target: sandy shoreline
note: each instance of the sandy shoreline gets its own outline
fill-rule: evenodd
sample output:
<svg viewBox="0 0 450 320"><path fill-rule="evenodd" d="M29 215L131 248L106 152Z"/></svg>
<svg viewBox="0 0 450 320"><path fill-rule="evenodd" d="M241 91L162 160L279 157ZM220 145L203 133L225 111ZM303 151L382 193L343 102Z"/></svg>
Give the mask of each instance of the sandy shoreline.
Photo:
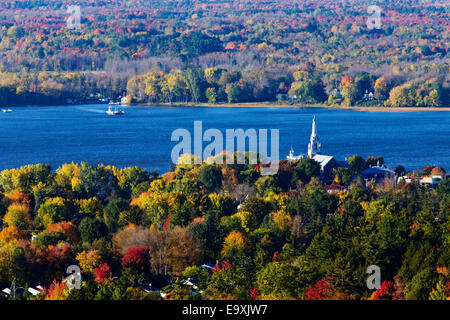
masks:
<svg viewBox="0 0 450 320"><path fill-rule="evenodd" d="M224 104L194 103L175 103L171 104L167 103L159 103L157 104L134 104L132 105L145 106L161 106L184 107L215 107L238 108L265 108L269 107L274 108L324 108L328 109L351 110L370 112L410 112L433 111L450 111L450 107L399 107L395 108L379 107L342 107L322 105L318 104L316 105L312 104L308 105L292 105L288 104L266 103L246 103Z"/></svg>

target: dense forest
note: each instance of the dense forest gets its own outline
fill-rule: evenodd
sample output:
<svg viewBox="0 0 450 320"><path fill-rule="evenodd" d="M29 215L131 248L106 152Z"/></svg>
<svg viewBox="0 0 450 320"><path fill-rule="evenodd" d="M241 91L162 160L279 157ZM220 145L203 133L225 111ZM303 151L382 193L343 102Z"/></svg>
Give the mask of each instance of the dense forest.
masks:
<svg viewBox="0 0 450 320"><path fill-rule="evenodd" d="M53 171L48 165L37 164L0 172L0 288L35 287L39 285L44 289L34 297L28 293L15 295L15 299L157 300L164 299L307 299L420 299L443 300L450 298L450 179L442 180L434 190L417 183L363 183L361 171L381 161L382 157L364 159L356 155L348 159L348 168L336 168L333 182L346 188L336 193L329 193L320 179L320 167L314 160L306 158L292 162L281 160L278 174L271 176L261 176L260 165L238 164L179 164L162 175L135 167L120 169L105 165L65 164ZM70 264L81 268L82 280L80 289L70 288L62 281ZM376 264L381 270L381 287L377 290L369 290L366 285L367 267ZM446 173L442 168L427 166L418 175L425 177ZM400 166L395 170L404 175Z"/></svg>
<svg viewBox="0 0 450 320"><path fill-rule="evenodd" d="M444 0L422 1L415 0L383 1L378 4L381 10L381 27L373 29L367 26L369 0L357 1L300 0L222 1L209 0L187 1L95 1L52 1L0 0L0 105L43 104L61 104L71 101L83 102L103 98L117 98L125 92L130 103L194 102L223 103L277 101L285 103L378 106L394 107L429 106L449 106L449 66L448 62L449 14ZM72 14L66 11L72 5L80 6L80 28L69 29L67 23Z"/></svg>

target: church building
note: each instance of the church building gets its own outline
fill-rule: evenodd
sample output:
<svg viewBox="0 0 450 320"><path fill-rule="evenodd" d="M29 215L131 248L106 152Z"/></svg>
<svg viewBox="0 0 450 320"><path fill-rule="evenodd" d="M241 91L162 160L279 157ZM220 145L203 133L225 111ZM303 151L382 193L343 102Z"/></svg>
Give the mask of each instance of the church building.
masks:
<svg viewBox="0 0 450 320"><path fill-rule="evenodd" d="M330 182L334 179L333 169L339 167L340 165L333 156L320 154L321 144L318 137L315 116L314 116L312 124L312 131L310 137L310 141L308 145L308 152L307 157L314 160L321 165L321 174L320 178L326 182ZM292 161L299 160L306 157L304 155L294 156L294 152L291 146L289 154L286 158L287 160Z"/></svg>

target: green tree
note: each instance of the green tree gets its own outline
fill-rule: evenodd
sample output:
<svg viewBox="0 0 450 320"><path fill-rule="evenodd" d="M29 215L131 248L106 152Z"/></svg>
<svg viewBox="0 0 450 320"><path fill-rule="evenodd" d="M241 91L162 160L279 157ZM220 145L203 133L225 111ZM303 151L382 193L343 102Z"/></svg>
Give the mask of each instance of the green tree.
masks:
<svg viewBox="0 0 450 320"><path fill-rule="evenodd" d="M203 255L210 258L214 260L219 258L220 251L222 247L223 239L225 238L226 232L223 227L219 223L219 214L215 212L212 212L205 217L205 221L201 223L196 223L190 226L190 230L191 230L194 237L199 244L202 251Z"/></svg>
<svg viewBox="0 0 450 320"><path fill-rule="evenodd" d="M51 181L50 180L51 167L49 165L39 164L34 165L27 165L17 169L5 170L1 171L0 176L0 185L5 192L8 193L23 192L28 194L32 194L32 187L37 186L39 183L46 184Z"/></svg>
<svg viewBox="0 0 450 320"><path fill-rule="evenodd" d="M335 175L335 177L334 182L340 184L344 184L342 185L348 186L352 180L352 173L349 169L341 167L339 167L332 170Z"/></svg>
<svg viewBox="0 0 450 320"><path fill-rule="evenodd" d="M315 161L315 160L308 158L304 158L299 161L299 162L296 167L296 172L297 176L302 182L307 183L311 180L312 177L318 177L320 174L320 168L321 170L320 164Z"/></svg>
<svg viewBox="0 0 450 320"><path fill-rule="evenodd" d="M425 300L429 297L435 283L435 276L432 268L426 268L414 276L411 281L407 286L406 291L406 300Z"/></svg>
<svg viewBox="0 0 450 320"><path fill-rule="evenodd" d="M203 70L199 68L188 68L183 72L183 76L185 77L188 88L191 95L192 102L196 103L200 102L203 98L204 88L206 84L206 79L205 81Z"/></svg>
<svg viewBox="0 0 450 320"><path fill-rule="evenodd" d="M24 284L27 277L27 262L24 250L23 248L12 243L9 243L4 245L0 246L0 285L3 287L8 286L14 280L20 284Z"/></svg>
<svg viewBox="0 0 450 320"><path fill-rule="evenodd" d="M87 163L83 162L80 164L81 178L80 176L81 183L75 188L78 193L84 198L90 198L95 197L104 202L110 194L112 186L110 182L112 179L112 170L108 167L101 165L95 167Z"/></svg>
<svg viewBox="0 0 450 320"><path fill-rule="evenodd" d="M56 245L61 241L65 240L65 236L61 233L48 230L44 230L43 232L39 233L33 241L38 244L42 247L47 247L50 245Z"/></svg>
<svg viewBox="0 0 450 320"><path fill-rule="evenodd" d="M270 202L264 200L256 197L251 196L246 199L242 204L240 211L246 211L252 213L256 218L256 224L260 224L263 220L264 218L268 216L271 210L272 210Z"/></svg>
<svg viewBox="0 0 450 320"><path fill-rule="evenodd" d="M29 211L30 211L27 205L14 203L9 206L6 214L4 217L3 221L6 225L11 226L15 226L21 230L25 230L29 229L32 223L31 217Z"/></svg>
<svg viewBox="0 0 450 320"><path fill-rule="evenodd" d="M208 99L208 103L215 104L217 100L217 98L216 89L213 87L211 87L206 89L206 98Z"/></svg>
<svg viewBox="0 0 450 320"><path fill-rule="evenodd" d="M447 179L442 181L438 184L437 191L440 195L440 196L444 198L445 197L449 197L450 195L450 179Z"/></svg>
<svg viewBox="0 0 450 320"><path fill-rule="evenodd" d="M94 218L88 217L82 219L79 225L79 230L81 237L84 242L88 242L90 243L97 239L99 239L103 237L107 234L107 228L103 221Z"/></svg>
<svg viewBox="0 0 450 320"><path fill-rule="evenodd" d="M117 180L117 185L116 189L115 189L122 198L126 199L131 197L132 193L136 187L140 184L144 182L149 181L150 174L145 170L141 168L137 167L130 167L122 169L113 168L113 172L114 176Z"/></svg>
<svg viewBox="0 0 450 320"><path fill-rule="evenodd" d="M366 168L366 164L364 158L358 155L353 155L353 156L348 158L349 169L355 174L359 174L360 173Z"/></svg>
<svg viewBox="0 0 450 320"><path fill-rule="evenodd" d="M104 221L110 232L114 232L117 230L119 222L120 213L124 211L129 210L130 206L128 201L124 199L118 198L120 199L114 199L108 202L109 203L105 206L104 211L103 218L104 216Z"/></svg>
<svg viewBox="0 0 450 320"><path fill-rule="evenodd" d="M222 175L221 170L217 167L213 165L202 165L199 171L199 174L198 178L201 183L210 191L213 191L220 187L222 182Z"/></svg>
<svg viewBox="0 0 450 320"><path fill-rule="evenodd" d="M238 84L232 83L227 83L226 86L225 91L227 95L228 103L242 102L241 101L241 93L242 95L241 89Z"/></svg>
<svg viewBox="0 0 450 320"><path fill-rule="evenodd" d="M53 198L47 198L41 206L40 206L36 220L39 226L41 224L46 227L53 223L72 220L75 216L76 213L75 208L72 202L63 198L59 197Z"/></svg>
<svg viewBox="0 0 450 320"><path fill-rule="evenodd" d="M261 176L255 183L255 187L259 196L263 197L267 196L270 192L273 192L277 194L281 192L281 190L277 183L277 181L273 176L269 176L267 175L265 176Z"/></svg>
<svg viewBox="0 0 450 320"><path fill-rule="evenodd" d="M260 291L264 298L269 299L279 299L302 298L302 292L308 283L312 282L315 276L314 272L306 264L300 266L284 262L270 262L262 270L257 273L257 284Z"/></svg>

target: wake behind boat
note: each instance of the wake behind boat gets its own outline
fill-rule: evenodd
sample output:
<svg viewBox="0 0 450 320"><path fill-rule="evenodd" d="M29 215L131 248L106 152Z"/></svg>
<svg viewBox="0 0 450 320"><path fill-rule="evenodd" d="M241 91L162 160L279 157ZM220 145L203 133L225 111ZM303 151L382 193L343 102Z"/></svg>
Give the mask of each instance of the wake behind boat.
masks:
<svg viewBox="0 0 450 320"><path fill-rule="evenodd" d="M8 112L12 112L12 109L2 109L2 112L7 113Z"/></svg>
<svg viewBox="0 0 450 320"><path fill-rule="evenodd" d="M110 105L108 108L108 110L106 110L106 114L111 115L123 115L124 113L124 111L122 110L118 110L116 107L113 111Z"/></svg>

